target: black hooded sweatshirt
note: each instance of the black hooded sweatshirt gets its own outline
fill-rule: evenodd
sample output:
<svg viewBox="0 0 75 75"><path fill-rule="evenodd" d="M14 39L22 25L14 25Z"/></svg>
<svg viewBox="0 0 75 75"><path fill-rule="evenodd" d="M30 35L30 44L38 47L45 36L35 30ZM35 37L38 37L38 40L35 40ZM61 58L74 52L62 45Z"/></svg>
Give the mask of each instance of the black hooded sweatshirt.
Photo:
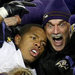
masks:
<svg viewBox="0 0 75 75"><path fill-rule="evenodd" d="M39 62L37 62L35 67L37 72L37 75L75 75L74 72L75 74L74 67L75 69L74 65L75 67L74 61L75 63L75 50L74 52L75 48L75 45L74 47L75 43L75 39L74 41L75 37L75 33L74 33L71 39L62 51L58 52L54 51L51 47L50 43L48 41L46 49L43 54L39 60ZM65 57L70 57L68 59Z"/></svg>

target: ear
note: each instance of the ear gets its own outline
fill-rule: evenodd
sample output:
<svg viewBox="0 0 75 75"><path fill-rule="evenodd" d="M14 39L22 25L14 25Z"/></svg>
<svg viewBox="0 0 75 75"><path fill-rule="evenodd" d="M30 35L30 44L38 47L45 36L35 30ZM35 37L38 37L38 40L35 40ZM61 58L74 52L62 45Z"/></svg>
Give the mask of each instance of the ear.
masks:
<svg viewBox="0 0 75 75"><path fill-rule="evenodd" d="M18 46L20 42L21 38L21 37L18 33L15 37L15 44Z"/></svg>

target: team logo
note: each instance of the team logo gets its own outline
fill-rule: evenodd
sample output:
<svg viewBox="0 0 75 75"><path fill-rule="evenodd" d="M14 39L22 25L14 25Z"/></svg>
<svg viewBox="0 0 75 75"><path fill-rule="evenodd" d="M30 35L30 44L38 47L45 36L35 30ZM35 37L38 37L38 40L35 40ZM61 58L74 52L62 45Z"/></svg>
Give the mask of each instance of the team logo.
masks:
<svg viewBox="0 0 75 75"><path fill-rule="evenodd" d="M45 19L49 16L46 14L42 17Z"/></svg>
<svg viewBox="0 0 75 75"><path fill-rule="evenodd" d="M57 65L55 66L58 66L58 68L64 68L66 71L69 67L69 63L68 65L67 60L61 60L55 64Z"/></svg>
<svg viewBox="0 0 75 75"><path fill-rule="evenodd" d="M75 24L72 24L71 27L71 31L74 32L75 30Z"/></svg>

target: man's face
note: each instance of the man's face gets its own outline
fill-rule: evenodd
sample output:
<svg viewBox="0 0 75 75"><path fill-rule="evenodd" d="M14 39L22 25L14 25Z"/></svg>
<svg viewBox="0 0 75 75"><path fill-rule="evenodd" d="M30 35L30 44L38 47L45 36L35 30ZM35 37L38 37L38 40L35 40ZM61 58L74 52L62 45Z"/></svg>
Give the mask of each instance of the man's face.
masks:
<svg viewBox="0 0 75 75"><path fill-rule="evenodd" d="M46 23L45 29L47 37L55 51L61 51L65 46L67 42L70 37L70 24L67 22L61 19L51 19L53 20L49 20L48 23Z"/></svg>
<svg viewBox="0 0 75 75"><path fill-rule="evenodd" d="M19 40L16 41L20 41L18 42L16 42L16 43L20 49L22 53L24 60L31 63L32 62L36 60L42 53L44 50L44 46L45 48L47 38L46 37L44 30L36 26L32 26L30 30L21 37L19 36L20 35L16 36L16 40L18 37ZM19 38L20 38L21 39L19 39Z"/></svg>

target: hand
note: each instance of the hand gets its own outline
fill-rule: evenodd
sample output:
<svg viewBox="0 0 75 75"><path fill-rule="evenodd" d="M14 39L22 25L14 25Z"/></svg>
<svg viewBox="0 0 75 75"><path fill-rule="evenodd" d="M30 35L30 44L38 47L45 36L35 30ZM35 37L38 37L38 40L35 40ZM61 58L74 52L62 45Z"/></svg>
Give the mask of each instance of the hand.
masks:
<svg viewBox="0 0 75 75"><path fill-rule="evenodd" d="M15 68L9 72L8 75L32 75L30 71L28 69L20 68Z"/></svg>
<svg viewBox="0 0 75 75"><path fill-rule="evenodd" d="M5 18L4 17L4 21L7 26L15 26L21 23L21 18L17 15L14 16Z"/></svg>
<svg viewBox="0 0 75 75"><path fill-rule="evenodd" d="M22 1L12 1L8 3L5 3L3 7L0 8L0 15L4 18L8 16L20 15L19 16L21 17L25 14L29 13L29 12L26 8L25 6L33 7L37 6L36 5L30 2Z"/></svg>
<svg viewBox="0 0 75 75"><path fill-rule="evenodd" d="M0 73L0 75L32 75L32 74L28 69L20 68L14 68L14 69L7 73Z"/></svg>
<svg viewBox="0 0 75 75"><path fill-rule="evenodd" d="M34 4L29 2L23 1L12 1L7 4L4 4L4 7L7 11L9 15L9 16L19 14L20 16L22 12L22 15L29 13L29 12L26 8L25 6L30 6L31 7L36 5Z"/></svg>

